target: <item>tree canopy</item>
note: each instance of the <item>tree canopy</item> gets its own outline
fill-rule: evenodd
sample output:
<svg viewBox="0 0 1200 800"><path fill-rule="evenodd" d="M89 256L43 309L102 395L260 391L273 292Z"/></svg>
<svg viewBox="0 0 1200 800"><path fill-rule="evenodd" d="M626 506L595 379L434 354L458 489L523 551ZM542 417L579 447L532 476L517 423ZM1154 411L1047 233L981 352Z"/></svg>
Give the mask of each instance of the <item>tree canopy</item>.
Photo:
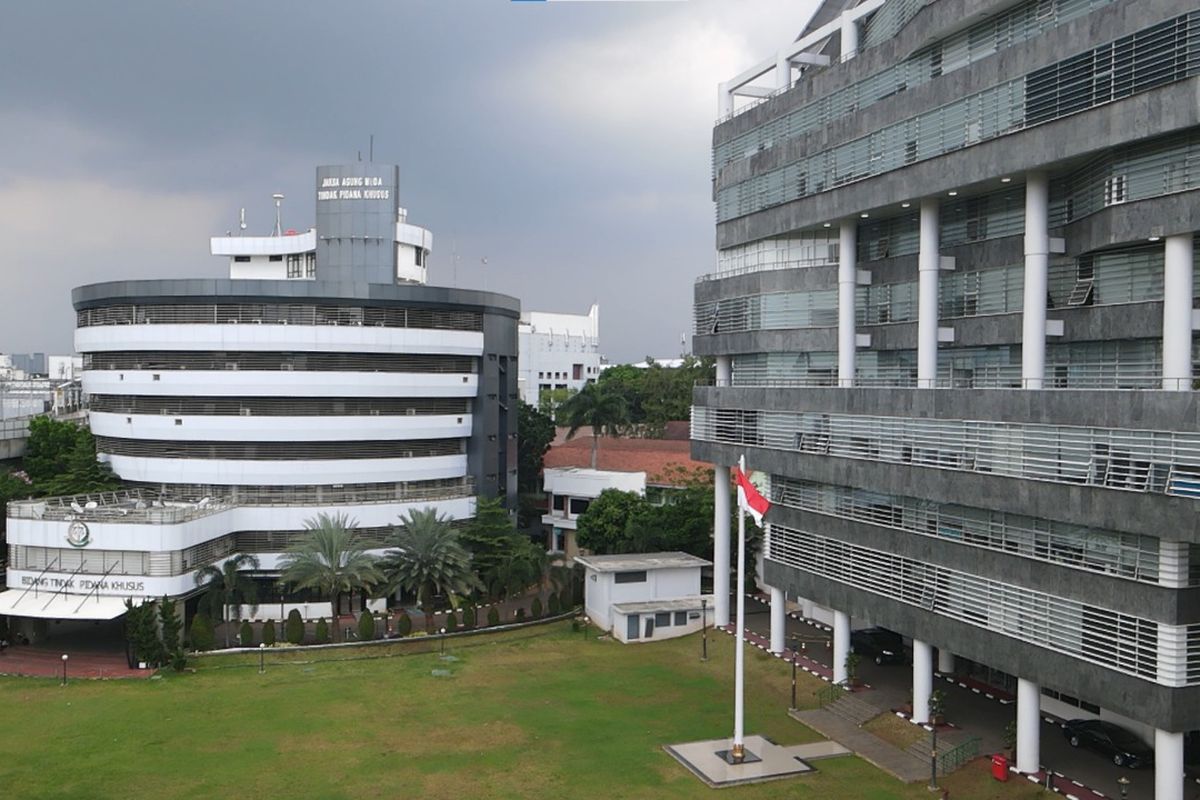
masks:
<svg viewBox="0 0 1200 800"><path fill-rule="evenodd" d="M540 476L543 466L543 458L555 436L555 420L522 401L519 406L518 421L518 491L523 492L540 492Z"/></svg>
<svg viewBox="0 0 1200 800"><path fill-rule="evenodd" d="M558 419L568 428L567 435L568 440L583 427L590 428L592 437L591 460L591 469L597 469L598 442L599 436L603 435L618 436L622 425L628 421L628 410L625 399L617 393L596 383L591 383L573 395L558 408Z"/></svg>
<svg viewBox="0 0 1200 800"><path fill-rule="evenodd" d="M664 367L648 358L648 366L620 365L607 368L600 375L597 384L613 394L620 396L625 402L629 425L643 428L645 436L661 436L667 421L690 419L693 386L699 381L711 381L715 375L712 359L701 360L688 355L680 367Z"/></svg>
<svg viewBox="0 0 1200 800"><path fill-rule="evenodd" d="M392 541L393 549L386 553L384 563L392 587L414 592L426 618L427 630L432 630L432 604L435 594L466 595L479 585L479 581L472 569L470 553L462 545L449 517L439 516L435 508L429 507L424 509L414 509L401 519L401 526L395 529Z"/></svg>

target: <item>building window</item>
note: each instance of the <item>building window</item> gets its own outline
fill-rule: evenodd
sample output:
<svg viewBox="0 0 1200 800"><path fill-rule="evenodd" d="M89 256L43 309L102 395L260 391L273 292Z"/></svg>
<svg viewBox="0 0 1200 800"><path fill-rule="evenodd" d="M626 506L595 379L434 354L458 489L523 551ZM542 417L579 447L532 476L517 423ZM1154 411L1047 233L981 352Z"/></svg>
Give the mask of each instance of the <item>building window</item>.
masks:
<svg viewBox="0 0 1200 800"><path fill-rule="evenodd" d="M670 612L660 612L655 614L655 625L657 628L670 627L671 625L672 616Z"/></svg>
<svg viewBox="0 0 1200 800"><path fill-rule="evenodd" d="M678 611L674 613L674 624L677 626L685 626L687 623L687 619L688 615L686 611Z"/></svg>
<svg viewBox="0 0 1200 800"><path fill-rule="evenodd" d="M424 250L419 247L414 248L414 261L415 265L419 267L424 266Z"/></svg>
<svg viewBox="0 0 1200 800"><path fill-rule="evenodd" d="M614 582L619 584L634 583L643 583L647 581L647 571L634 571L618 572L614 574Z"/></svg>
<svg viewBox="0 0 1200 800"><path fill-rule="evenodd" d="M310 278L315 278L315 252L309 252L305 254L305 277Z"/></svg>
<svg viewBox="0 0 1200 800"><path fill-rule="evenodd" d="M1104 202L1105 206L1109 206L1126 202L1127 198L1127 180L1125 175L1116 175L1106 179L1104 191Z"/></svg>
<svg viewBox="0 0 1200 800"><path fill-rule="evenodd" d="M234 256L234 262L239 263L249 263L251 259L250 260L250 256L242 255Z"/></svg>
<svg viewBox="0 0 1200 800"><path fill-rule="evenodd" d="M552 506L553 510L562 511L565 507L565 496L561 495L553 495L552 502Z"/></svg>
<svg viewBox="0 0 1200 800"><path fill-rule="evenodd" d="M301 267L300 254L288 254L287 259L286 277L290 279L302 277Z"/></svg>
<svg viewBox="0 0 1200 800"><path fill-rule="evenodd" d="M284 256L280 255L271 255L268 257L270 262L282 262Z"/></svg>
<svg viewBox="0 0 1200 800"><path fill-rule="evenodd" d="M570 514L580 514L585 513L590 503L590 500L584 499L572 498L570 502Z"/></svg>
<svg viewBox="0 0 1200 800"><path fill-rule="evenodd" d="M573 364L572 371L572 378L577 381L582 379L583 364Z"/></svg>

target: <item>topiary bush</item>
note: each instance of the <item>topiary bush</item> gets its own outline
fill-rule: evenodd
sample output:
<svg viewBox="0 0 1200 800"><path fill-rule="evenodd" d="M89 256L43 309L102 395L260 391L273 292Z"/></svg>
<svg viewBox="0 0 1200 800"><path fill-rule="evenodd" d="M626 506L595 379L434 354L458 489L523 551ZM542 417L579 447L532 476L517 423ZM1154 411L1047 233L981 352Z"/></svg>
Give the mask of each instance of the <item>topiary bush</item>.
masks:
<svg viewBox="0 0 1200 800"><path fill-rule="evenodd" d="M315 638L316 642L321 644L329 642L330 638L328 623L324 618L320 618L316 624L315 629Z"/></svg>
<svg viewBox="0 0 1200 800"><path fill-rule="evenodd" d="M254 646L254 633L250 622L246 620L241 625L239 633L239 643L241 647L250 647Z"/></svg>
<svg viewBox="0 0 1200 800"><path fill-rule="evenodd" d="M526 612L524 607L520 607L516 610L515 617L516 621L520 622L526 620Z"/></svg>
<svg viewBox="0 0 1200 800"><path fill-rule="evenodd" d="M447 613L444 625L446 630L450 632L456 631L458 627L458 623L455 611L451 610Z"/></svg>
<svg viewBox="0 0 1200 800"><path fill-rule="evenodd" d="M487 624L490 626L495 626L500 624L500 617L498 609L494 606L489 608L487 615Z"/></svg>
<svg viewBox="0 0 1200 800"><path fill-rule="evenodd" d="M531 617L534 619L538 619L542 616L543 610L543 605L540 597L536 597L532 600L531 607Z"/></svg>
<svg viewBox="0 0 1200 800"><path fill-rule="evenodd" d="M285 626L285 640L292 644L301 644L304 638L305 628L304 622L298 609L292 609L288 614Z"/></svg>
<svg viewBox="0 0 1200 800"><path fill-rule="evenodd" d="M562 610L560 600L558 595L554 593L551 593L548 599L548 612L550 616L556 616L560 614Z"/></svg>
<svg viewBox="0 0 1200 800"><path fill-rule="evenodd" d="M412 630L412 621L407 612L403 612L396 618L396 632L398 636L405 637L411 634Z"/></svg>
<svg viewBox="0 0 1200 800"><path fill-rule="evenodd" d="M573 608L574 604L572 598L572 592L570 587L564 587L559 594L560 606L564 612Z"/></svg>
<svg viewBox="0 0 1200 800"><path fill-rule="evenodd" d="M262 630L262 642L268 646L273 646L276 642L276 629L273 620L269 619L264 622Z"/></svg>
<svg viewBox="0 0 1200 800"><path fill-rule="evenodd" d="M191 645L194 650L211 650L215 643L213 625L206 614L197 614L192 621L190 636Z"/></svg>
<svg viewBox="0 0 1200 800"><path fill-rule="evenodd" d="M170 654L170 664L174 671L178 672L182 672L186 669L187 663L186 657L182 649L180 648Z"/></svg>
<svg viewBox="0 0 1200 800"><path fill-rule="evenodd" d="M370 609L366 609L361 614L358 621L358 639L365 641L369 641L375 639L375 632L376 628L374 616Z"/></svg>
<svg viewBox="0 0 1200 800"><path fill-rule="evenodd" d="M467 606L463 612L463 626L468 629L474 628L477 623L477 613L474 606Z"/></svg>

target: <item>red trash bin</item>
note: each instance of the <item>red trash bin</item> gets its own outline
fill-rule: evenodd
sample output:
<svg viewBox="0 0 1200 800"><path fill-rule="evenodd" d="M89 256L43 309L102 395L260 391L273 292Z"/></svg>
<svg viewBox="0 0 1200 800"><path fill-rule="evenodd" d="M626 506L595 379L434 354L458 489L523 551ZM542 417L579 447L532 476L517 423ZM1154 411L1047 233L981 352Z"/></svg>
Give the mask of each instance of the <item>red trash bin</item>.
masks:
<svg viewBox="0 0 1200 800"><path fill-rule="evenodd" d="M1009 762L1007 757L1002 754L994 754L991 760L993 778L999 781L1007 781L1009 778Z"/></svg>

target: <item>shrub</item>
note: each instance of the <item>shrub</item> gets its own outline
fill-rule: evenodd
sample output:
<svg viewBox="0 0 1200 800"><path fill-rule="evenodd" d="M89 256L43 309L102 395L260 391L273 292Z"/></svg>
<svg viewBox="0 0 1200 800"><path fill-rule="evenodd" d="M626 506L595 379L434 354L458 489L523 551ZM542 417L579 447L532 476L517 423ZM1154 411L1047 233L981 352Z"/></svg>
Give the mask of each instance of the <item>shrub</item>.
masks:
<svg viewBox="0 0 1200 800"><path fill-rule="evenodd" d="M494 626L499 625L500 621L499 610L494 606L489 608L487 615L487 624L490 626Z"/></svg>
<svg viewBox="0 0 1200 800"><path fill-rule="evenodd" d="M292 609L288 614L285 626L285 640L292 644L301 644L304 638L305 626L302 618L298 609Z"/></svg>
<svg viewBox="0 0 1200 800"><path fill-rule="evenodd" d="M516 621L520 622L526 620L526 612L524 607L520 607L516 610L515 617Z"/></svg>
<svg viewBox="0 0 1200 800"><path fill-rule="evenodd" d="M452 632L458 629L458 623L455 611L451 610L447 613L444 625L447 632Z"/></svg>
<svg viewBox="0 0 1200 800"><path fill-rule="evenodd" d="M572 609L574 605L572 597L572 592L570 587L564 587L559 594L559 598L561 607L564 612Z"/></svg>
<svg viewBox="0 0 1200 800"><path fill-rule="evenodd" d="M533 619L537 619L541 617L543 612L543 605L540 597L536 597L532 600L531 607L531 616Z"/></svg>
<svg viewBox="0 0 1200 800"><path fill-rule="evenodd" d="M550 616L557 616L561 613L562 609L560 600L557 594L551 593L548 599L548 612Z"/></svg>
<svg viewBox="0 0 1200 800"><path fill-rule="evenodd" d="M250 647L254 646L254 632L250 623L247 619L241 625L239 633L239 642L241 647Z"/></svg>
<svg viewBox="0 0 1200 800"><path fill-rule="evenodd" d="M412 621L407 612L403 612L396 618L396 632L398 636L405 637L411 634L412 630Z"/></svg>
<svg viewBox="0 0 1200 800"><path fill-rule="evenodd" d="M315 641L318 643L328 643L330 639L329 627L327 622L324 618L320 618L315 627Z"/></svg>
<svg viewBox="0 0 1200 800"><path fill-rule="evenodd" d="M369 609L365 609L360 616L358 622L358 639L366 641L374 640L376 627L373 613Z"/></svg>
<svg viewBox="0 0 1200 800"><path fill-rule="evenodd" d="M474 606L468 605L463 612L463 626L468 629L476 627L477 622L477 613Z"/></svg>
<svg viewBox="0 0 1200 800"><path fill-rule="evenodd" d="M192 621L190 636L192 648L196 650L209 650L213 648L215 643L213 626L206 614L197 614Z"/></svg>
<svg viewBox="0 0 1200 800"><path fill-rule="evenodd" d="M270 618L264 622L262 629L262 642L269 647L274 645L276 642L276 627L274 622Z"/></svg>
<svg viewBox="0 0 1200 800"><path fill-rule="evenodd" d="M170 663L175 672L182 672L185 670L187 663L186 657L182 649L178 648L174 652L170 654Z"/></svg>

